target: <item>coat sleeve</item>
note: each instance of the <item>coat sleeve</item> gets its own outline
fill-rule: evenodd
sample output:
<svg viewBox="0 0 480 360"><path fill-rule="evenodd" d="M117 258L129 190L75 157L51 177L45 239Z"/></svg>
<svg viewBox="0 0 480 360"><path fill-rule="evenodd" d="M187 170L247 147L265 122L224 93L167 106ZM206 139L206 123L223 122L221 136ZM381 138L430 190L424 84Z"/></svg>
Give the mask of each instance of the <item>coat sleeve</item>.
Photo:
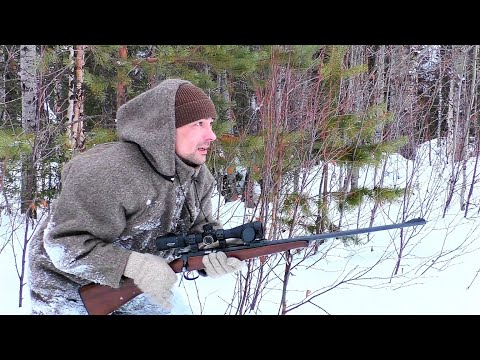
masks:
<svg viewBox="0 0 480 360"><path fill-rule="evenodd" d="M131 252L112 243L122 233L126 225L126 213L122 201L121 190L112 175L91 167L68 163L65 168L63 177L62 190L52 209L52 215L44 235L44 247L55 267L64 272L89 281L118 288L129 256Z"/></svg>
<svg viewBox="0 0 480 360"><path fill-rule="evenodd" d="M200 210L198 215L193 225L190 230L192 232L201 233L203 230L203 225L207 223L207 222L212 224L214 229L222 228L222 224L212 216L212 197L215 185L213 177L212 176L209 182L209 185L203 193L203 195L200 200Z"/></svg>

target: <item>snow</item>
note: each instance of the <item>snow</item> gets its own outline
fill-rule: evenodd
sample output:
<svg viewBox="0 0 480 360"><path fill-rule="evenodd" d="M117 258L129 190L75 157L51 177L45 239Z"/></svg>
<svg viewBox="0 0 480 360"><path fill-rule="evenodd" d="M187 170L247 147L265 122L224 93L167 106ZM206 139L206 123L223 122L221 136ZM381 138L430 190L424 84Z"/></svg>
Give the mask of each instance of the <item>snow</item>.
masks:
<svg viewBox="0 0 480 360"><path fill-rule="evenodd" d="M459 169L445 160L443 145L434 141L419 148L414 162L395 154L388 156L383 186L410 187L410 194L403 200L382 204L374 217L373 226L392 224L422 216L427 221L426 225L378 232L361 236L359 245L347 245L340 239L331 239L318 247L318 254L303 259L304 252L296 253L287 291L287 305L292 315L309 314L480 314L480 287L477 277L480 266L479 256L480 234L480 191L477 177L473 179L474 157L466 163L467 195L473 180L473 191L467 216L460 206L460 177L454 188L450 206L445 210L452 184L450 180ZM235 314L238 298L234 296L246 272L245 268L241 274L230 274L217 279L201 277L195 280L185 280L179 273L171 314ZM23 307L18 308L19 280L15 264L20 265L25 222L2 213L0 228L1 241L0 266L2 274L0 281L0 314L29 314L28 283L24 287ZM257 305L249 314L279 314L285 264L279 254L269 264L271 273L267 279L268 283L260 294ZM214 210L221 203L218 214L226 229L240 225L251 215L251 209L245 209L241 200L225 203L222 197L215 193L212 203ZM342 219L342 230L369 226L372 204L367 202L357 209L347 212ZM360 186L373 186L374 171L372 167L360 170ZM306 176L310 176L309 191L317 191L318 169L312 169ZM252 271L253 278L258 277L258 271ZM257 258L251 266L259 266Z"/></svg>

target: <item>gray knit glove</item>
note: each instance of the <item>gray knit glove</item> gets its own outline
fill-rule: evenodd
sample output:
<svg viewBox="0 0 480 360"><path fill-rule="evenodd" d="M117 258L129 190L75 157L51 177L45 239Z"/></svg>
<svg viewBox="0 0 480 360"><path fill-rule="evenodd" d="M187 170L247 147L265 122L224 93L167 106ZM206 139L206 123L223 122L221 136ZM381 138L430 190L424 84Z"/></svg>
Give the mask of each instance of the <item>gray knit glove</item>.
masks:
<svg viewBox="0 0 480 360"><path fill-rule="evenodd" d="M134 280L135 285L144 293L151 296L152 300L162 306L165 310L170 311L172 308L171 299L173 295L171 290L173 286L177 281L177 275L168 264L164 258L150 254L145 254L137 252L132 252L129 257L126 267L124 271L124 275Z"/></svg>
<svg viewBox="0 0 480 360"><path fill-rule="evenodd" d="M212 252L208 254L203 256L202 262L205 267L206 274L213 278L217 278L226 274L238 271L244 266L244 262L238 259L233 257L228 257L224 252L218 251L216 252Z"/></svg>

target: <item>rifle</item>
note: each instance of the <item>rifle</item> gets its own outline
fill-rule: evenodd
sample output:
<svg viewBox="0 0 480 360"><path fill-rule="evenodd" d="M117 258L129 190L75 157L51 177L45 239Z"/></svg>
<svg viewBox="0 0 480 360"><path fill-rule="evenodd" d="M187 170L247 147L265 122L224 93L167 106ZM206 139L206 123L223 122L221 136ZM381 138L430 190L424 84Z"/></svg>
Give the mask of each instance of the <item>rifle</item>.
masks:
<svg viewBox="0 0 480 360"><path fill-rule="evenodd" d="M195 270L200 270L204 268L202 261L203 256L211 252L222 251L229 257L233 257L244 260L309 246L312 241L322 240L322 244L327 238L340 238L352 235L422 225L427 222L422 218L416 218L406 222L370 227L305 236L301 236L272 241L264 239L263 224L258 221L247 223L231 229L218 229L214 230L211 224L205 224L203 233L187 233L162 236L156 239L156 246L158 250L178 249L180 257L169 263L174 272L178 273L182 272L186 278L186 273ZM143 292L135 285L133 279L123 278L119 288L114 288L104 285L93 283L82 286L79 290L80 296L89 315L108 315ZM228 244L226 239L241 239L241 244ZM218 247L208 249L208 245L218 241ZM207 248L200 249L198 244L205 244Z"/></svg>

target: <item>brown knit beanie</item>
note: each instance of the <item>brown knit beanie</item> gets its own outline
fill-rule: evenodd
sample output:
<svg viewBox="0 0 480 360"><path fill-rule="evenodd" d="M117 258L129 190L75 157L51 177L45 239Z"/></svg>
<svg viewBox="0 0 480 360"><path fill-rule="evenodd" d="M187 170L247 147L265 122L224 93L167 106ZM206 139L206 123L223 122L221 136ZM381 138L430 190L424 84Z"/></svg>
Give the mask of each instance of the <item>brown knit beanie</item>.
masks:
<svg viewBox="0 0 480 360"><path fill-rule="evenodd" d="M195 121L208 118L214 118L217 116L214 104L208 96L199 88L191 84L181 84L177 91L175 102L175 110L176 128L177 128Z"/></svg>

